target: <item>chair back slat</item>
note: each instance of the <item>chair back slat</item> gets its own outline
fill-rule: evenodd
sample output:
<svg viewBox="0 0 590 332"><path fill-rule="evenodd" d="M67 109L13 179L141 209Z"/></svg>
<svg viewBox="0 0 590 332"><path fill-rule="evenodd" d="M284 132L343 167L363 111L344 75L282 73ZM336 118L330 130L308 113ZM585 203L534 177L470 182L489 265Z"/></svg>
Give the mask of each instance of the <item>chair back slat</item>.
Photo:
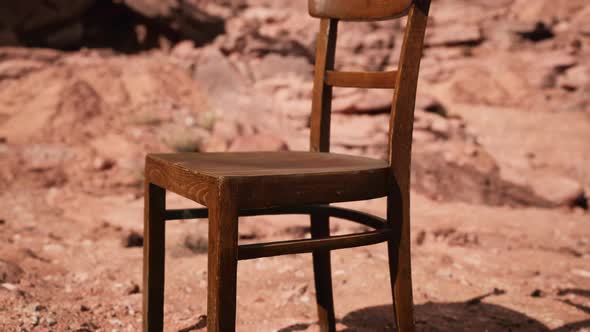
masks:
<svg viewBox="0 0 590 332"><path fill-rule="evenodd" d="M389 89L394 89L397 76L397 71L375 72L348 72L327 70L325 77L325 84L334 87L368 88Z"/></svg>
<svg viewBox="0 0 590 332"><path fill-rule="evenodd" d="M408 12L413 0L308 0L309 12L311 16L321 18L327 18L352 21L361 21L384 20L399 17L404 15Z"/></svg>

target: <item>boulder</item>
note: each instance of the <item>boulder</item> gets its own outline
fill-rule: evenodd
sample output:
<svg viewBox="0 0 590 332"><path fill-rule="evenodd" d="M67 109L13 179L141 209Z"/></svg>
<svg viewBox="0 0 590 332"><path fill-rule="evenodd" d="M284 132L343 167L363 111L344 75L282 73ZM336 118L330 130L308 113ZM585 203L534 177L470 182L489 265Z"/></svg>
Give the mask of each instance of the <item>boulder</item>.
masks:
<svg viewBox="0 0 590 332"><path fill-rule="evenodd" d="M461 201L473 204L520 206L528 206L551 207L551 202L537 194L527 186L514 183L502 177L500 168L490 154L480 146L467 144L453 141L442 144L438 143L424 146L418 145L413 149L411 182L413 189L433 199L449 201Z"/></svg>
<svg viewBox="0 0 590 332"><path fill-rule="evenodd" d="M586 198L583 186L576 180L564 176L547 174L544 176L536 176L530 180L532 188L535 193L549 202L554 206L565 207L573 207L582 204L586 202Z"/></svg>
<svg viewBox="0 0 590 332"><path fill-rule="evenodd" d="M484 38L480 29L477 25L471 24L466 25L464 24L456 23L447 25L437 26L433 29L429 29L426 37L425 44L430 47L437 46L444 46L448 47L457 46L474 46L481 43L484 39Z"/></svg>
<svg viewBox="0 0 590 332"><path fill-rule="evenodd" d="M573 19L571 23L577 31L581 34L586 36L590 36L590 20L588 20L588 17L590 17L590 6L587 6L576 15Z"/></svg>

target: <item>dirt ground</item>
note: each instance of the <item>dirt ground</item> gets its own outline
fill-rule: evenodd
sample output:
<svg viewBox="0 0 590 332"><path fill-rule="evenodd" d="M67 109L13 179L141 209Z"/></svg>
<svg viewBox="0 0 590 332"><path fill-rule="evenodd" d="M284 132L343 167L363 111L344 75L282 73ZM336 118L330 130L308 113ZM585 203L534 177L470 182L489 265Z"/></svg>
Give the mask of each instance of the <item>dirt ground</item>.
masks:
<svg viewBox="0 0 590 332"><path fill-rule="evenodd" d="M305 2L249 0L232 7L224 1L192 1L208 15L182 16L182 11L167 11L156 24L141 5L115 8L138 21L109 47L109 31L102 31L101 39L88 39L95 26L94 15L74 13L56 5L70 20L55 22L46 14L47 28L14 35L13 42L4 42L11 32L0 26L0 331L140 331L142 286L143 160L147 152L202 151L307 150L313 54L317 22L307 17ZM415 118L412 169L412 270L417 331L590 331L590 166L590 7L585 0L571 0L555 8L553 2L435 0L422 64ZM318 331L311 255L299 254L239 262L237 331ZM385 244L332 252L335 305L339 331L395 331ZM207 247L207 220L168 221L166 251L165 331L206 331ZM378 157L385 154L391 91L339 90L334 93L332 151ZM337 68L383 70L396 66L403 24L382 22L341 27ZM304 216L260 216L240 219L240 244L309 237L309 220ZM189 20L202 20L217 32L201 41L182 28L155 30L160 35L141 45L141 31ZM339 204L383 216L386 202L377 200ZM332 218L332 235L364 231L363 227ZM166 205L170 208L193 208L196 204L169 192ZM77 35L65 46L54 41ZM125 38L138 38L131 46ZM181 3L171 0L161 6Z"/></svg>
<svg viewBox="0 0 590 332"><path fill-rule="evenodd" d="M587 214L534 208L495 208L457 203L439 203L413 194L413 273L418 331L584 331L590 329L588 249L590 234ZM2 237L2 258L17 263L25 271L16 285L4 283L1 292L2 330L63 331L139 331L141 324L141 274L142 248L124 247L130 229L141 230L142 199L129 195L93 196L74 192L61 191L52 193L32 192L2 197L4 219ZM294 255L240 262L238 274L238 326L240 331L317 331L310 255ZM381 245L333 252L333 268L336 307L340 331L392 331L391 296L388 278L386 247ZM167 331L195 331L203 329L206 310L206 244L196 242L187 249L185 234L191 234L197 239L207 233L205 220L171 222L167 229L166 298L165 315ZM258 233L256 240L272 240L307 235L307 221L296 215L273 220L265 217L245 218L240 234L243 239ZM346 204L375 214L383 214L384 204L382 200ZM344 222L332 222L334 234L358 231L358 227ZM168 202L171 207L193 206L178 196L170 196Z"/></svg>

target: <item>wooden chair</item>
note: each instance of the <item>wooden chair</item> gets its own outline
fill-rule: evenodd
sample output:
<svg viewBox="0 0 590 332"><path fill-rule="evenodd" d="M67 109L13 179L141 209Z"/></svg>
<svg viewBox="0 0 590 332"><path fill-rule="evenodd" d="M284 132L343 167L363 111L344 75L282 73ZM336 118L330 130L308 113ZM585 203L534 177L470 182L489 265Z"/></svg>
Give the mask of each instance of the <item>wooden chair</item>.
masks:
<svg viewBox="0 0 590 332"><path fill-rule="evenodd" d="M193 153L151 154L146 157L145 188L143 331L155 332L163 330L165 220L209 217L207 322L209 332L235 331L237 260L312 252L319 320L322 331L336 331L332 291L330 250L387 242L395 318L399 331L414 331L410 254L409 180L413 117L418 73L430 0L309 0L310 15L320 18L320 28L317 45L311 119L311 152ZM329 153L332 87L382 88L394 89L390 128L388 161ZM385 72L338 72L333 70L337 27L338 21L382 20L400 17L407 14L407 23L398 71ZM238 245L238 217L267 214L308 214L311 221L311 239L244 245ZM370 199L387 196L387 215L385 219L348 209L333 207L328 203ZM339 236L329 236L329 217L347 219L375 228L368 232ZM206 206L202 209L165 210L165 190L169 190Z"/></svg>

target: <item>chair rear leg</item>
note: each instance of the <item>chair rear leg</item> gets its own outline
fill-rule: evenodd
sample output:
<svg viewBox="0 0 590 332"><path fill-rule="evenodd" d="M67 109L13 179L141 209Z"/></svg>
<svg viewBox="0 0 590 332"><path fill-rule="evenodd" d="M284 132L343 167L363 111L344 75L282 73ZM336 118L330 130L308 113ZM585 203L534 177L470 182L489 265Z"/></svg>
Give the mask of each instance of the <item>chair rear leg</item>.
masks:
<svg viewBox="0 0 590 332"><path fill-rule="evenodd" d="M312 253L313 257L313 264L316 293L316 298L318 314L320 330L322 332L335 332L335 320L331 271L331 258L329 250L317 250ZM320 214L311 214L311 232L312 238L318 238L330 236L329 227L329 216Z"/></svg>
<svg viewBox="0 0 590 332"><path fill-rule="evenodd" d="M409 201L402 202L399 197L391 196L388 197L387 218L396 231L394 237L388 241L389 269L390 269L391 287L393 294L393 307L396 320L397 331L402 332L415 332L413 297L411 274L411 268L409 206Z"/></svg>
<svg viewBox="0 0 590 332"><path fill-rule="evenodd" d="M145 187L144 220L144 237L143 294L143 332L159 332L163 331L164 280L165 254L165 189L150 183L146 182Z"/></svg>
<svg viewBox="0 0 590 332"><path fill-rule="evenodd" d="M222 183L217 190L218 191L209 204L209 229L208 252L208 273L207 332L235 332L236 308L238 233L238 212L235 192L228 184Z"/></svg>

